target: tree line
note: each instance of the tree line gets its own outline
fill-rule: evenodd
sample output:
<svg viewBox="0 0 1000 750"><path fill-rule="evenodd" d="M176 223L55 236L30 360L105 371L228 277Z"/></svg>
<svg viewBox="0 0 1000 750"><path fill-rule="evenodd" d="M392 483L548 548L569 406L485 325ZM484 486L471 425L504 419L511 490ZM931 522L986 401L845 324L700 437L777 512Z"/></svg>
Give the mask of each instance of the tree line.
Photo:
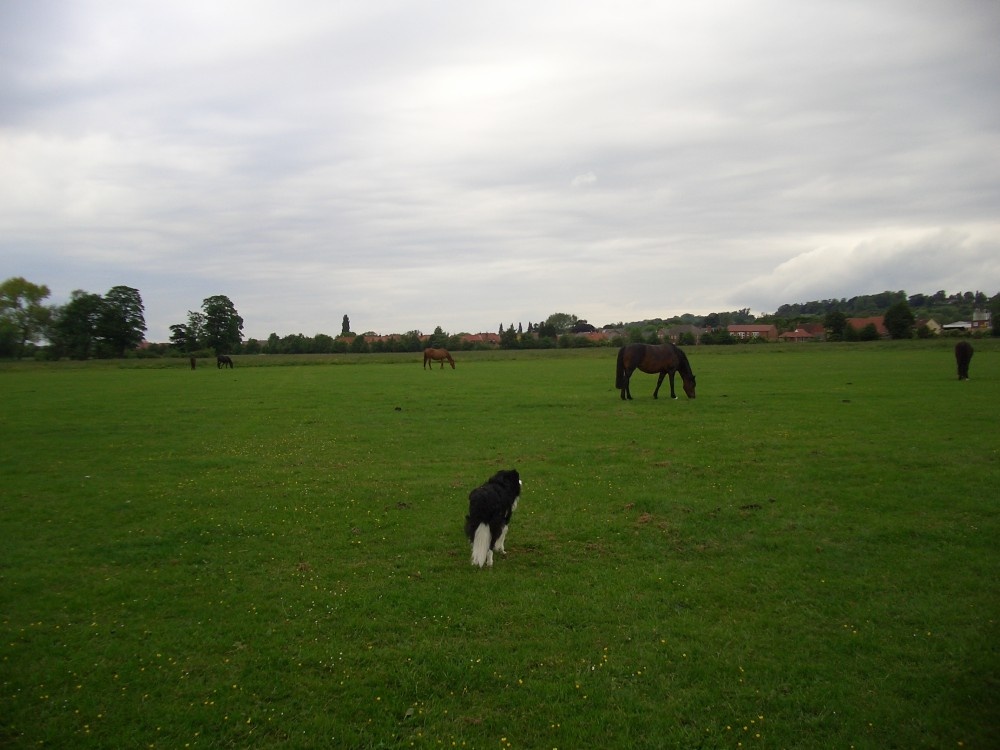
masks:
<svg viewBox="0 0 1000 750"><path fill-rule="evenodd" d="M13 277L0 283L0 357L19 357L38 352L37 343L44 340L49 344L41 352L49 359L79 359L124 357L138 349L143 342L146 329L144 304L139 290L125 285L114 286L103 295L75 289L66 305L47 305L43 302L51 294L48 286L32 283L21 277ZM227 297L219 295L204 299L201 312L189 312L187 322L171 326L171 345L177 352L190 353L203 349L215 353L238 347L242 341L243 320Z"/></svg>
<svg viewBox="0 0 1000 750"><path fill-rule="evenodd" d="M80 359L122 357L138 352L150 356L210 356L215 354L417 352L428 346L462 350L495 346L460 334L450 335L438 327L429 337L416 330L390 336L352 333L348 316L344 314L340 335L318 334L314 336L270 334L267 340L243 339L244 321L229 298L220 294L204 299L200 310L188 311L187 320L170 326L170 342L143 345L146 327L140 290L120 284L102 295L75 289L66 305L45 305L50 289L17 276L0 283L0 357L41 356L52 359ZM662 328L683 325L709 329L696 343L715 344L737 343L726 329L730 324L773 324L782 332L806 323L822 323L831 340L862 340L879 337L875 329L856 331L845 323L849 317L885 316L885 325L894 339L929 334L917 325L917 318L935 318L940 324L971 318L974 309L991 309L994 335L1000 335L1000 293L989 297L980 291L949 294L942 290L930 295L888 291L877 294L782 305L771 315L754 316L748 308L699 316L690 314L667 318L604 325L616 333L598 342L582 335L599 330L574 314L555 313L539 323L499 325L498 336L500 348L556 348L620 344L638 341L659 343ZM681 344L695 344L694 335L686 334Z"/></svg>
<svg viewBox="0 0 1000 750"><path fill-rule="evenodd" d="M42 302L51 294L47 286L35 284L21 277L14 277L0 283L0 356L21 357L40 340L48 340L51 356L84 359L92 357L122 357L140 345L145 331L144 309L139 291L127 286L114 286L104 296L77 290L73 292L68 303L62 306L47 306Z"/></svg>

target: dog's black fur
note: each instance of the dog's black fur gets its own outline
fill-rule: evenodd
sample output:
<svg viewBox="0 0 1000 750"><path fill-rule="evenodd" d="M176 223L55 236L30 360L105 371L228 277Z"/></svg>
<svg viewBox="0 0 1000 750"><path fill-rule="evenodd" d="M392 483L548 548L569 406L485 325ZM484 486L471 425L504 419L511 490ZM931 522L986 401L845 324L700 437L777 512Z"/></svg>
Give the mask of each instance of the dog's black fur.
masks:
<svg viewBox="0 0 1000 750"><path fill-rule="evenodd" d="M494 550L505 554L504 543L506 532L520 495L521 483L519 473L515 470L504 470L498 472L485 483L471 492L469 496L469 512L465 520L465 531L472 548L472 565L492 567Z"/></svg>

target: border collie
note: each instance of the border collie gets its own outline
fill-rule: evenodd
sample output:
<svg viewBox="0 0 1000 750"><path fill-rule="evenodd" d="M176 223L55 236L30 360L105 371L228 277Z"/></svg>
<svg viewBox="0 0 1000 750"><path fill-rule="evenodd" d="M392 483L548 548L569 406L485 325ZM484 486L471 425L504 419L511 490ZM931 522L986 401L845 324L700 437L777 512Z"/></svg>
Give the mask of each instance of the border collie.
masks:
<svg viewBox="0 0 1000 750"><path fill-rule="evenodd" d="M517 506L522 484L517 470L504 470L498 472L486 482L472 491L469 496L469 511L465 521L465 531L472 548L471 563L481 568L485 565L490 568L493 564L493 552L497 551L505 555L504 542L511 517Z"/></svg>

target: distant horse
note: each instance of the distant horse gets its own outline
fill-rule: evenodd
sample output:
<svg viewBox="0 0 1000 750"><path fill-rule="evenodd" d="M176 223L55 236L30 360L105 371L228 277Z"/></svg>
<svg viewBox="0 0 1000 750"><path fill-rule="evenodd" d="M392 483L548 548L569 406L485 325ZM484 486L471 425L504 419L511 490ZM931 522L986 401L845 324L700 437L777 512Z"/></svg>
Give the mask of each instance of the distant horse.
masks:
<svg viewBox="0 0 1000 750"><path fill-rule="evenodd" d="M446 349L440 348L426 348L424 351L424 357L423 362L424 368L428 368L428 361L432 369L433 362L437 361L441 361L441 369L443 369L445 361L449 362L452 368L455 369L455 361Z"/></svg>
<svg viewBox="0 0 1000 750"><path fill-rule="evenodd" d="M217 368L222 369L226 367L232 369L234 366L232 359L226 355L217 355Z"/></svg>
<svg viewBox="0 0 1000 750"><path fill-rule="evenodd" d="M970 343L966 341L961 341L955 345L955 356L957 364L958 376L958 380L969 380L969 367L974 351Z"/></svg>
<svg viewBox="0 0 1000 750"><path fill-rule="evenodd" d="M660 373L653 396L658 399L658 392L665 376L669 374L670 380L670 394L672 399L676 399L674 387L674 373L680 372L685 393L691 399L695 398L696 381L686 354L679 348L672 344L656 345L637 343L624 346L618 351L616 374L616 388L621 389L621 400L632 399L630 391L630 378L636 369L649 374Z"/></svg>
<svg viewBox="0 0 1000 750"><path fill-rule="evenodd" d="M190 358L190 368L193 370L197 369L196 368L196 359L193 355Z"/></svg>

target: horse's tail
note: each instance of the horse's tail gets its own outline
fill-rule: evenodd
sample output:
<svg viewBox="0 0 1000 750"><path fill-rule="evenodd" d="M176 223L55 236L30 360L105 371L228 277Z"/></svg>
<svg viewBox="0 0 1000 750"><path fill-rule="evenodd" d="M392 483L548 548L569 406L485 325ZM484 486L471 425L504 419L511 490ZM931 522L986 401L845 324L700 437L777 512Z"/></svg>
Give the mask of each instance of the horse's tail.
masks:
<svg viewBox="0 0 1000 750"><path fill-rule="evenodd" d="M471 563L481 568L487 563L489 557L491 542L491 533L489 525L485 523L480 523L475 532L472 544Z"/></svg>
<svg viewBox="0 0 1000 750"><path fill-rule="evenodd" d="M624 359L625 347L621 347L618 352L617 356L616 375L616 382L615 386L617 389L621 389L625 387L625 374Z"/></svg>

